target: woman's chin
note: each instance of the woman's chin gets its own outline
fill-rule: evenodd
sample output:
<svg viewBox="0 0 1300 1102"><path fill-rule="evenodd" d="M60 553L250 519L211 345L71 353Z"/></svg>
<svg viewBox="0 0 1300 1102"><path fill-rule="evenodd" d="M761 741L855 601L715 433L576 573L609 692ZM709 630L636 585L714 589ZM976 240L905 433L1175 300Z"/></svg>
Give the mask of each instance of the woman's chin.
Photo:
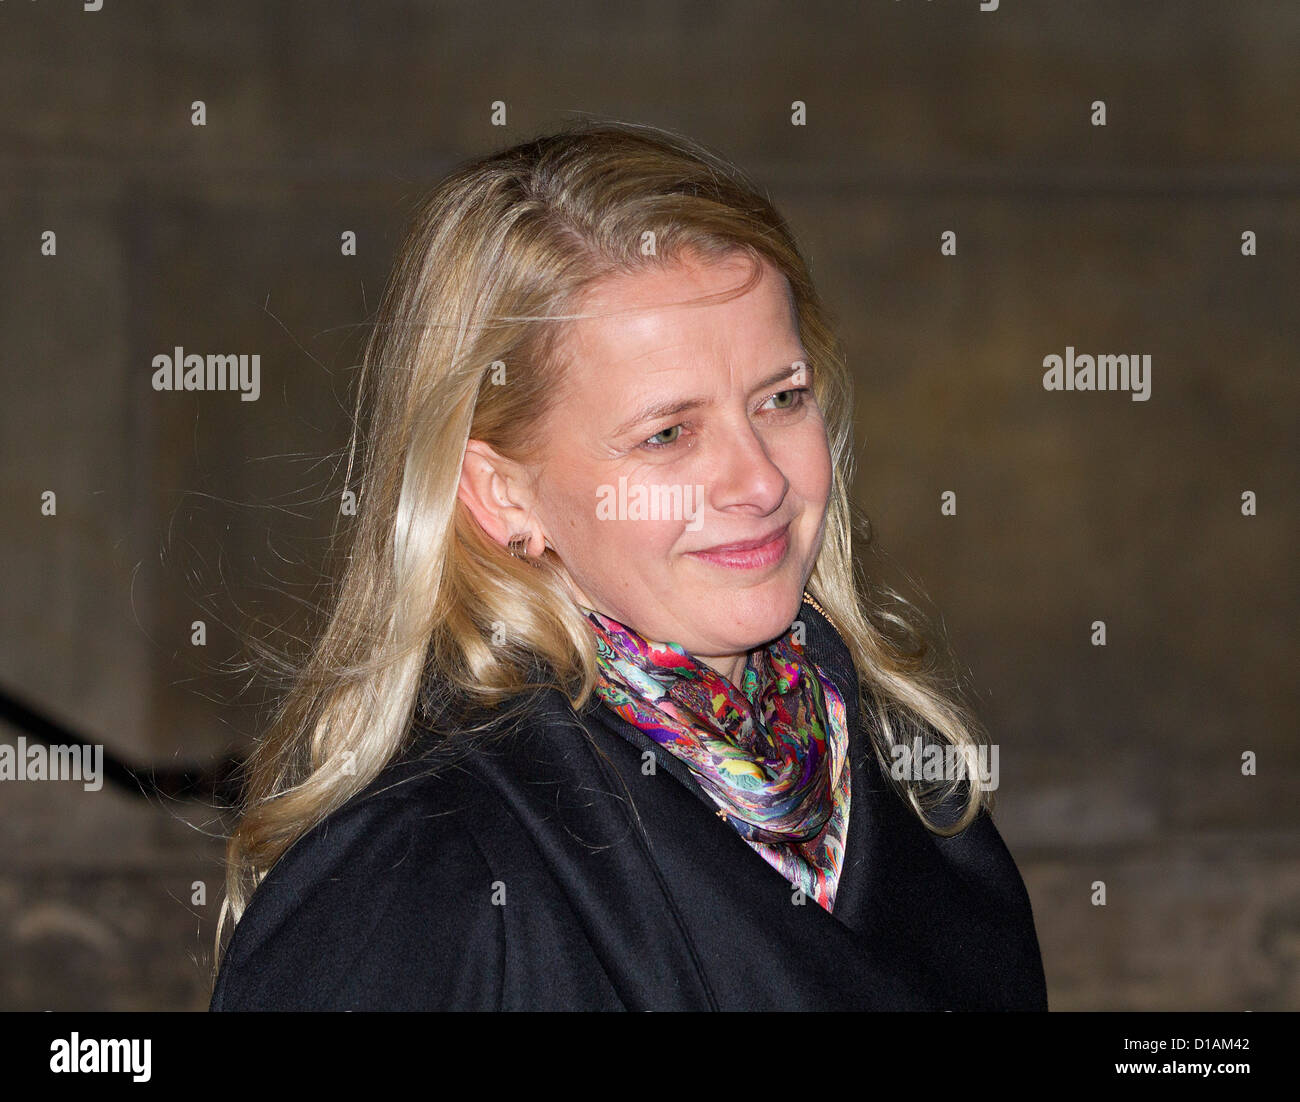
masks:
<svg viewBox="0 0 1300 1102"><path fill-rule="evenodd" d="M760 590L730 594L711 605L718 611L714 622L719 627L726 625L727 633L735 644L734 653L744 652L764 645L787 632L798 614L802 601L802 586L786 587L764 587Z"/></svg>

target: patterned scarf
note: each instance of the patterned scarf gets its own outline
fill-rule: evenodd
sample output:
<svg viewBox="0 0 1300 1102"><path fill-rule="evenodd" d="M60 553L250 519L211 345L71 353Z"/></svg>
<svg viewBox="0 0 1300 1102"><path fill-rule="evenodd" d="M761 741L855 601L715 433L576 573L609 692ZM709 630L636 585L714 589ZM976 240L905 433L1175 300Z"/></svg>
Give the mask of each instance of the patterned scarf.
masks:
<svg viewBox="0 0 1300 1102"><path fill-rule="evenodd" d="M850 803L846 713L841 694L804 654L792 631L748 655L739 689L723 676L690 656L678 643L656 644L609 617L584 608L596 636L600 676L595 690L604 703L686 764L702 788L722 809L718 812L769 864L828 911L832 910L843 854Z"/></svg>

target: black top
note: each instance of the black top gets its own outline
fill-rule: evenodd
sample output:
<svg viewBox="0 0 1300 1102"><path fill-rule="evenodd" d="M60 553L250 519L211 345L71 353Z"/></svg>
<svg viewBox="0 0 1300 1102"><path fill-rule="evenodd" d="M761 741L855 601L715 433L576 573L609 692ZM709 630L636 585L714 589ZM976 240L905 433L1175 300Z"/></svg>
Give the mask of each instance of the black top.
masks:
<svg viewBox="0 0 1300 1102"><path fill-rule="evenodd" d="M852 791L847 840L833 914L799 893L725 822L682 763L596 699L578 716L557 689L539 696L520 732L476 747L456 764L432 770L426 755L436 739L418 723L411 744L373 783L294 844L258 886L227 947L210 1009L763 1010L1047 1010L1045 982L1029 898L1011 855L985 812L959 835L947 839L927 831L884 776L860 723L851 658L842 638L805 602L806 652L839 687L848 711Z"/></svg>

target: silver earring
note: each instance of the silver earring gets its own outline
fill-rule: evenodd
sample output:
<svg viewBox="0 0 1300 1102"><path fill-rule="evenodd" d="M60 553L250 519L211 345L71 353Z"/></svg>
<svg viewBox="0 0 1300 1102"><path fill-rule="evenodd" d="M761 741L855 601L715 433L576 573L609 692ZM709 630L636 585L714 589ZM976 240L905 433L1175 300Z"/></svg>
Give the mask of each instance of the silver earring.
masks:
<svg viewBox="0 0 1300 1102"><path fill-rule="evenodd" d="M514 557L522 559L526 559L529 557L526 550L528 541L530 537L530 533L520 533L510 537L507 546L509 553Z"/></svg>

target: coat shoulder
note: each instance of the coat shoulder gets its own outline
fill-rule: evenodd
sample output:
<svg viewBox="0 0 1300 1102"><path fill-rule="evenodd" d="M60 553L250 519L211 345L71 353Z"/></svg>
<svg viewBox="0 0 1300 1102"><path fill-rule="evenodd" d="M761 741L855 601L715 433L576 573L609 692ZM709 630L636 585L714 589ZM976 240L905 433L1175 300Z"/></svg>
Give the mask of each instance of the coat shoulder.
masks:
<svg viewBox="0 0 1300 1102"><path fill-rule="evenodd" d="M492 896L502 871L493 869L475 835L499 810L491 793L461 770L434 771L404 760L384 770L376 780L296 841L259 883L226 948L211 1001L211 1010L347 1010L413 1008L495 1009L500 1004L504 957L503 917Z"/></svg>

